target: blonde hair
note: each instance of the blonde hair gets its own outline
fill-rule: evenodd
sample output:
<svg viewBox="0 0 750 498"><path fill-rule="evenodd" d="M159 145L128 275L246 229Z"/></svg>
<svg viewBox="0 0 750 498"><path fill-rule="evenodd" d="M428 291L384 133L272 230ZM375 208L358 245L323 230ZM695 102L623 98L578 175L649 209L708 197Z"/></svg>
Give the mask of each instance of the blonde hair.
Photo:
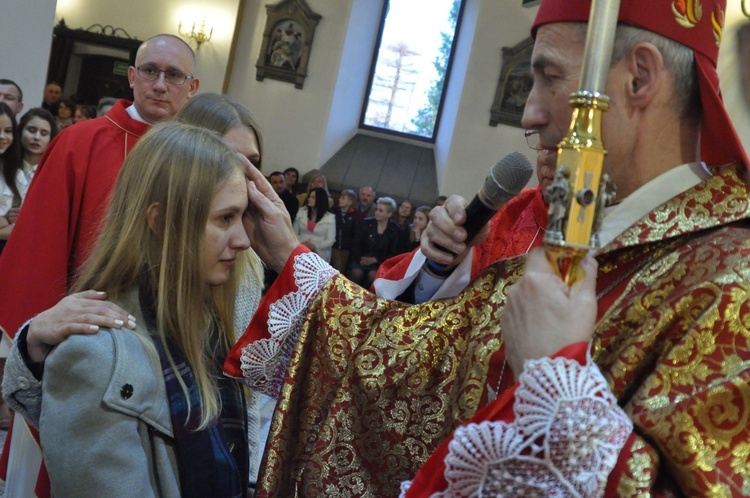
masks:
<svg viewBox="0 0 750 498"><path fill-rule="evenodd" d="M387 197L381 197L377 199L376 204L383 205L388 213L392 213L397 210L397 204L393 198Z"/></svg>
<svg viewBox="0 0 750 498"><path fill-rule="evenodd" d="M127 158L119 174L101 234L72 292L91 288L107 292L110 299L116 300L134 287L152 289L155 294L156 334L186 396L187 389L167 345L168 339L181 350L194 374L201 400L201 429L220 414L221 407L216 382L215 359L217 354L226 354L234 341L233 318L237 282L244 277L248 267L245 251L238 254L236 269L224 286L207 286L203 261L203 241L212 197L217 187L235 175L244 175L244 165L215 132L178 122L158 124L140 139ZM154 203L160 206L155 229L148 227L147 212ZM153 360L156 356L152 342L143 340Z"/></svg>
<svg viewBox="0 0 750 498"><path fill-rule="evenodd" d="M249 127L253 132L257 140L260 157L257 166L257 170L262 170L263 142L262 135L259 124L251 112L244 106L229 96L212 93L203 93L191 98L176 115L175 119L182 122L199 126L216 131L223 136L235 127L244 126Z"/></svg>
<svg viewBox="0 0 750 498"><path fill-rule="evenodd" d="M258 171L262 169L263 143L262 134L257 121L249 110L241 104L228 96L214 93L204 93L191 98L174 117L176 121L197 126L217 132L223 136L236 127L247 126L254 132L257 141L260 156L257 166ZM263 263L251 247L246 256L252 272L257 282L262 283L264 279Z"/></svg>

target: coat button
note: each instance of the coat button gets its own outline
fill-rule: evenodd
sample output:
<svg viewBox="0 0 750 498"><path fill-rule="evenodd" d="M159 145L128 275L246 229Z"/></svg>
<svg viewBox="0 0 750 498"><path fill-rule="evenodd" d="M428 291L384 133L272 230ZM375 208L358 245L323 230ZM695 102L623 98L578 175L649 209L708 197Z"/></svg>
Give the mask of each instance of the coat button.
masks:
<svg viewBox="0 0 750 498"><path fill-rule="evenodd" d="M120 393L123 399L128 399L132 396L133 392L133 386L129 384L126 384L122 386Z"/></svg>

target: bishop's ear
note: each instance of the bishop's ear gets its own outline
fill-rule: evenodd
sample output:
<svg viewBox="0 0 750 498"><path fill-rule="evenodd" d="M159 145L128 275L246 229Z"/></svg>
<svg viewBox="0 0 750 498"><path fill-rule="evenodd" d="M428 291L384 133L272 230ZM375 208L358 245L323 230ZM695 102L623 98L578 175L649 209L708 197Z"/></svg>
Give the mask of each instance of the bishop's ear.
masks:
<svg viewBox="0 0 750 498"><path fill-rule="evenodd" d="M631 87L629 93L629 97L634 105L638 107L646 107L658 93L660 88L664 83L665 71L663 58L661 53L653 44L644 42L636 44L631 50L628 56L628 68L631 80Z"/></svg>

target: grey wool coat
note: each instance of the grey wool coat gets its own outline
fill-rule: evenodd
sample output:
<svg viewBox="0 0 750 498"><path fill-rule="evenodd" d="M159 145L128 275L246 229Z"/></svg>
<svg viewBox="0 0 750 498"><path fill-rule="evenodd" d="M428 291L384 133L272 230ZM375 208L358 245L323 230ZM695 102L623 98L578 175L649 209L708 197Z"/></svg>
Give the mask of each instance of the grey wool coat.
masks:
<svg viewBox="0 0 750 498"><path fill-rule="evenodd" d="M168 401L161 366L151 358L141 340L131 331L103 329L93 335L71 336L54 349L46 360L39 428L43 453L55 498L116 496L159 497L180 497L180 490L176 456L171 441L173 434ZM137 293L132 293L123 305L130 310L139 311ZM136 315L138 325L146 323L141 316Z"/></svg>
<svg viewBox="0 0 750 498"><path fill-rule="evenodd" d="M3 395L11 408L33 426L40 429L40 420L46 427L41 431L45 462L50 476L55 497L119 496L158 497L179 496L179 480L174 450L168 442L173 434L161 367L150 362L142 342L131 331L103 329L93 336L72 336L65 341L46 359L44 382L37 381L27 367L16 345L11 348L6 365L2 388ZM258 306L261 286L252 278L242 283L235 307L235 326L239 334L243 332ZM249 450L251 457L250 480L255 482L260 462L258 401L254 395L248 407ZM145 323L141 315L137 292L134 291L118 304L135 315L138 326ZM97 418L101 415L116 425L112 433L106 434L85 418ZM63 418L56 418L56 414L64 411ZM87 386L79 391L76 386ZM128 434L118 434L123 429Z"/></svg>

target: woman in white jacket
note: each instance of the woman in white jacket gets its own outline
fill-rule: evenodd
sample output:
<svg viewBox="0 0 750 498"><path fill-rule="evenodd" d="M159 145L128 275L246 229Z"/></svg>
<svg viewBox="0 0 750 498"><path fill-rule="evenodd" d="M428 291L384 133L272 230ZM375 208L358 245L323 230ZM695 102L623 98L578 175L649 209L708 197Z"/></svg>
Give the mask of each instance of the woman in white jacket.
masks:
<svg viewBox="0 0 750 498"><path fill-rule="evenodd" d="M331 249L335 239L335 216L330 212L328 196L324 188L315 188L309 192L306 206L301 207L294 222L294 230L300 242L316 253L328 263L331 258Z"/></svg>

